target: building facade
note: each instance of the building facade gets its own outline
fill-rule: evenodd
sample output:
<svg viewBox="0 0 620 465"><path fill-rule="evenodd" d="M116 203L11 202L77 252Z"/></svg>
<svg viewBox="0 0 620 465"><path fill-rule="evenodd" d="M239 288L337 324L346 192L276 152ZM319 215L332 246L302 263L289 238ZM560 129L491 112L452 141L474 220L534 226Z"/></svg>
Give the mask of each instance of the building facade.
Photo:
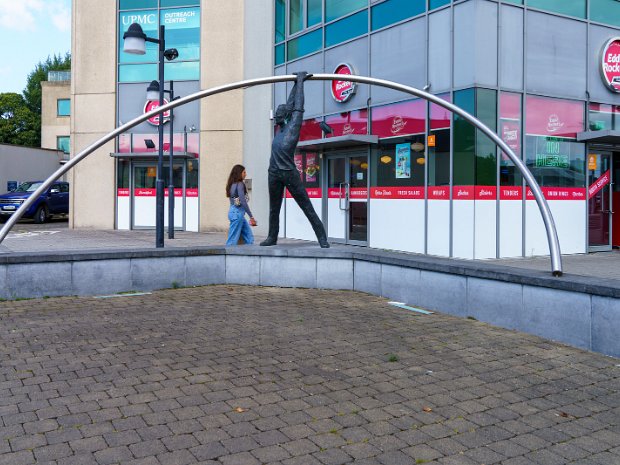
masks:
<svg viewBox="0 0 620 465"><path fill-rule="evenodd" d="M71 75L70 71L49 71L47 81L41 81L42 91L41 122L41 147L49 149L61 150L68 159L70 151L70 131L71 127L70 123L71 111L71 89L70 85Z"/></svg>
<svg viewBox="0 0 620 465"><path fill-rule="evenodd" d="M165 64L165 89L173 88L175 96L185 96L199 90L244 79L248 75L269 75L273 63L270 35L273 18L271 1L267 0L247 2L240 0L221 2L214 0L116 0L112 2L82 0L73 2L73 73L71 87L74 109L71 121L72 153L76 153L115 128L156 107L157 103L146 99L146 87L157 78L157 45L149 43L145 56L130 55L123 52L123 35L131 23L139 23L148 37L157 38L160 24L166 27L166 48L177 48L179 57ZM164 115L164 145L166 164L163 175L165 186L169 185L168 150L174 148L173 179L175 202L175 228L188 231L225 230L228 225L227 214L228 202L224 195L224 186L232 165L244 161L244 136L244 125L245 105L257 100L264 109L263 136L253 137L254 142L261 139L268 150L271 91L266 88L245 97L243 91L217 96L180 107L174 111L172 142L170 135L170 115ZM153 228L155 224L155 183L157 166L159 117L133 128L89 157L72 171L72 212L70 222L72 227L123 229ZM264 162L253 163L258 169L266 170L268 153ZM246 38L249 34L253 39L252 44Z"/></svg>
<svg viewBox="0 0 620 465"><path fill-rule="evenodd" d="M166 46L178 48L179 58L166 64L166 89L172 79L177 97L228 82L300 71L343 74L342 82L306 82L305 120L296 161L313 203L333 241L382 248L463 258L491 258L548 254L546 235L535 200L510 160L468 124L439 107L386 88L351 84L345 76L352 73L386 79L426 90L464 108L500 134L533 172L548 200L558 228L562 253L580 253L620 246L620 227L612 205L620 205L620 194L613 179L620 174L620 154L616 113L620 112L620 40L620 3L614 0L232 0L118 0L113 2L73 1L73 55L71 141L73 153L152 107L146 99L146 86L157 77L157 58L154 47L138 57L122 53L122 35L133 21L140 23L147 35L156 37L158 25L166 25ZM172 143L165 116L164 150L174 147L175 227L195 231L225 230L228 225L223 187L232 164L245 163L251 178L252 209L259 222L258 233L266 232L268 201L266 172L273 129L269 111L285 101L291 83L231 92L175 109ZM132 229L154 227L157 121L142 123L92 155L72 171L72 227ZM286 200L281 217L281 234L290 238L313 239L312 231L292 198Z"/></svg>
<svg viewBox="0 0 620 465"><path fill-rule="evenodd" d="M275 0L274 43L274 73L280 75L302 70L346 75L337 83L307 83L305 123L296 163L332 240L375 247L463 258L490 258L548 254L547 238L537 205L512 162L486 138L461 119L436 106L381 87L350 85L345 76L352 73L390 80L429 91L467 110L493 129L521 156L540 184L554 216L563 253L582 253L620 245L620 214L613 215L613 203L620 207L620 190L613 181L620 172L620 156L618 150L618 71L620 24L620 3L608 0L383 0ZM312 232L295 203L288 199L283 224L286 236L312 239ZM275 105L284 102L290 85L276 85Z"/></svg>

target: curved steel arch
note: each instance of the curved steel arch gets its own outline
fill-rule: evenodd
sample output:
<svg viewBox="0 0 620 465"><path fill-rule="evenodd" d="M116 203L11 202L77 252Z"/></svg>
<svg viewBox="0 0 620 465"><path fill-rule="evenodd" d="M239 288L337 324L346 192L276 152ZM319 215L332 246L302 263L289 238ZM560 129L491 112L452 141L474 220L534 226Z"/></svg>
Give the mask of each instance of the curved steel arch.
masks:
<svg viewBox="0 0 620 465"><path fill-rule="evenodd" d="M412 87L381 79L354 75L348 75L347 80L363 84L376 85L404 92L424 99L456 113L480 130L494 142L501 150L505 152L521 173L532 192L538 205L546 230L550 253L553 276L562 276L562 265L559 241L554 221L548 205L538 184L532 174L523 162L499 136L483 123L465 111L455 105L427 92ZM262 78L250 79L203 90L171 102L159 108L144 114L122 125L93 143L77 154L48 178L20 207L8 220L0 232L0 245L15 224L38 197L43 194L54 181L59 178L87 156L117 136L146 120L160 113L196 100L221 93L261 85L293 81L297 78L294 74ZM331 74L315 74L308 79L326 81L341 80L343 75Z"/></svg>

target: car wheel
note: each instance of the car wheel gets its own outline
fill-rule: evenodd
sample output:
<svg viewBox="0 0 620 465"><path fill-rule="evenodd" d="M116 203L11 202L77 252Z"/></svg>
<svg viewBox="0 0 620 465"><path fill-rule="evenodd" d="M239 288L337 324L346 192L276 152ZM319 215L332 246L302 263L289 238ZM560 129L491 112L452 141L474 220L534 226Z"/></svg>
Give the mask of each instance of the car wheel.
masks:
<svg viewBox="0 0 620 465"><path fill-rule="evenodd" d="M48 212L46 207L44 206L39 206L36 211L34 218L35 223L40 224L45 223L48 219Z"/></svg>

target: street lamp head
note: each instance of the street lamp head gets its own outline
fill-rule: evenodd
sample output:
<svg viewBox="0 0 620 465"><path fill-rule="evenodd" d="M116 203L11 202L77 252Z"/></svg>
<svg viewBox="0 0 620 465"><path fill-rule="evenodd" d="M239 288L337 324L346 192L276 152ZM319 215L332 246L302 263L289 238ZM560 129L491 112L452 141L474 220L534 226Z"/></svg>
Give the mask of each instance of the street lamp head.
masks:
<svg viewBox="0 0 620 465"><path fill-rule="evenodd" d="M146 94L147 100L159 101L160 89L159 81L153 80L149 85L147 88L147 96Z"/></svg>
<svg viewBox="0 0 620 465"><path fill-rule="evenodd" d="M127 53L142 55L146 54L146 39L147 37L142 28L138 23L132 23L129 27L127 31L123 34L124 44L123 51Z"/></svg>
<svg viewBox="0 0 620 465"><path fill-rule="evenodd" d="M175 59L179 56L178 50L176 48L172 48L164 51L164 57L169 61L171 61Z"/></svg>

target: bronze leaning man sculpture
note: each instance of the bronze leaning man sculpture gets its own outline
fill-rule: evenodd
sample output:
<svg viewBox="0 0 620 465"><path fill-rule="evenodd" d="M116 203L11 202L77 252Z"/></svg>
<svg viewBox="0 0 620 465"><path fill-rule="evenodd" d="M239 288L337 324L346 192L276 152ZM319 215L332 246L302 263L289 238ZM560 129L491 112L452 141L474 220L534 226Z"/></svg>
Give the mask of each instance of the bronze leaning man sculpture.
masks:
<svg viewBox="0 0 620 465"><path fill-rule="evenodd" d="M289 191L308 219L322 248L330 248L324 227L313 207L301 181L300 176L294 161L294 156L300 133L303 118L304 95L303 82L312 75L305 72L294 73L297 78L286 103L278 106L275 115L275 123L280 126L280 130L273 139L268 176L268 181L270 201L269 226L268 238L259 245L268 246L276 245L279 231L279 216L285 187Z"/></svg>

